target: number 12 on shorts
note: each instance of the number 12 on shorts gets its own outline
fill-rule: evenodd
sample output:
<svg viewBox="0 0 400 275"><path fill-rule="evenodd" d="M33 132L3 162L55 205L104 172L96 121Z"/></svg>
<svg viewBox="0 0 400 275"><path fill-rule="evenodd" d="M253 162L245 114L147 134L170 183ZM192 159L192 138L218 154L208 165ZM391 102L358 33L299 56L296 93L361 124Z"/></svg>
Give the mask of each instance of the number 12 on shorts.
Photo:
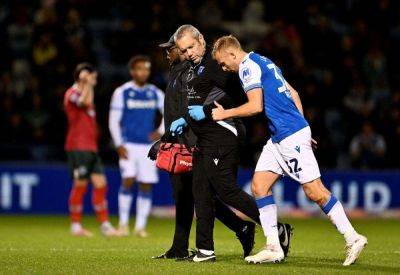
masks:
<svg viewBox="0 0 400 275"><path fill-rule="evenodd" d="M301 169L298 165L298 160L295 158L291 159L289 161L285 161L289 169L289 172L292 173L297 173L301 171L302 171L302 167Z"/></svg>

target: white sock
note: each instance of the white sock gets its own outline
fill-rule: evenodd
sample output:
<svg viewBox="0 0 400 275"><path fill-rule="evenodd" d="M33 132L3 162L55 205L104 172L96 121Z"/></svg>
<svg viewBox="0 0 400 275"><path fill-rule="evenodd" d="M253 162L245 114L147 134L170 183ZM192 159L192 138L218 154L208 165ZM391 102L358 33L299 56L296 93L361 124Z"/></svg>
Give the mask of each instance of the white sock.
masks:
<svg viewBox="0 0 400 275"><path fill-rule="evenodd" d="M274 200L273 196L270 195L265 197L256 199L257 204L259 209L260 217L261 224L264 232L264 234L267 239L267 246L280 247L279 242L279 237L277 223L277 207Z"/></svg>
<svg viewBox="0 0 400 275"><path fill-rule="evenodd" d="M210 256L215 253L213 252L215 251L211 250L199 249L200 252L205 255Z"/></svg>
<svg viewBox="0 0 400 275"><path fill-rule="evenodd" d="M132 194L130 190L128 191L121 186L120 190L118 194L118 198L119 218L119 225L122 226L126 226L129 224L129 220L130 212L132 201Z"/></svg>
<svg viewBox="0 0 400 275"><path fill-rule="evenodd" d="M325 212L337 229L344 237L347 244L352 244L358 237L358 235L348 219L343 207L341 203L332 195L328 201L322 209Z"/></svg>
<svg viewBox="0 0 400 275"><path fill-rule="evenodd" d="M137 231L145 229L147 223L148 217L150 213L152 205L152 196L151 192L147 193L146 193L139 191L138 194L136 204L136 216L135 231Z"/></svg>

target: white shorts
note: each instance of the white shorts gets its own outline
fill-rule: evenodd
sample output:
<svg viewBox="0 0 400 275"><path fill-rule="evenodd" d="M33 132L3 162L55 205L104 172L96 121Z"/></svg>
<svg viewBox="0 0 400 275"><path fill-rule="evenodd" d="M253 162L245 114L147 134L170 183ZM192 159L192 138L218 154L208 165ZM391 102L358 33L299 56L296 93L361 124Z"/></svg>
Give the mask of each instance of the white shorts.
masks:
<svg viewBox="0 0 400 275"><path fill-rule="evenodd" d="M150 160L147 156L150 149L151 145L146 144L126 143L124 145L125 149L126 147L128 158L126 159L122 159L120 158L119 162L120 170L122 178L134 178L138 181L142 183L154 184L158 182L158 175L156 166L154 161Z"/></svg>
<svg viewBox="0 0 400 275"><path fill-rule="evenodd" d="M306 127L277 143L273 143L271 138L264 147L256 166L255 171L270 171L282 175L287 175L302 184L305 183L310 182L320 177L320 170L312 149L311 140L311 132L310 127Z"/></svg>

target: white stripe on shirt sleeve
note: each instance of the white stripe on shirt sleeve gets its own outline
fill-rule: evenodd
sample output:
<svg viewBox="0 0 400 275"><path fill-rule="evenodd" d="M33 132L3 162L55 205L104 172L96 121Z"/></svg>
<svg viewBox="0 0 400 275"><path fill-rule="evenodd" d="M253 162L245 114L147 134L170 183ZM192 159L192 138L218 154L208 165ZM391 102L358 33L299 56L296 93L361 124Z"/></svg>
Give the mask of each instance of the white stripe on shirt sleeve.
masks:
<svg viewBox="0 0 400 275"><path fill-rule="evenodd" d="M121 125L120 125L123 113L123 90L119 88L117 88L114 92L111 101L110 105L109 118L109 128L115 147L121 146L123 142L122 137Z"/></svg>
<svg viewBox="0 0 400 275"><path fill-rule="evenodd" d="M123 89L120 87L115 90L112 96L110 106L110 110L113 109L117 109L122 110L124 106L123 93Z"/></svg>
<svg viewBox="0 0 400 275"><path fill-rule="evenodd" d="M109 115L109 128L115 147L117 147L121 146L123 142L122 137L121 130L121 126L120 124L122 116L122 110L115 109L111 109Z"/></svg>
<svg viewBox="0 0 400 275"><path fill-rule="evenodd" d="M160 89L156 88L157 102L157 107L161 114L164 114L164 100L165 96L163 92Z"/></svg>
<svg viewBox="0 0 400 275"><path fill-rule="evenodd" d="M157 100L157 107L161 114L164 115L164 100L165 96L163 92L160 89L156 88ZM158 134L159 132L162 136L165 132L164 117L163 115L161 123L158 129L157 128Z"/></svg>

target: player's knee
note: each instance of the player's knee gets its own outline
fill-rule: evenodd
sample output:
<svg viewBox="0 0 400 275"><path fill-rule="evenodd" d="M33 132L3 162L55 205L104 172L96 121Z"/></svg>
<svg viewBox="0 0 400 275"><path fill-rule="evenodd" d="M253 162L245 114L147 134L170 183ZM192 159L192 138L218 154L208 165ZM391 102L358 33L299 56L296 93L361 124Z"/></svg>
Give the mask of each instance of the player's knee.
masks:
<svg viewBox="0 0 400 275"><path fill-rule="evenodd" d="M125 178L122 180L122 184L125 189L131 189L133 185L135 180L133 179L135 178Z"/></svg>
<svg viewBox="0 0 400 275"><path fill-rule="evenodd" d="M101 174L92 174L91 177L91 181L94 187L97 188L102 188L106 186L107 185L107 181L106 180L105 175Z"/></svg>
<svg viewBox="0 0 400 275"><path fill-rule="evenodd" d="M94 181L93 184L94 187L97 188L102 188L106 186L107 186L107 185L106 181Z"/></svg>
<svg viewBox="0 0 400 275"><path fill-rule="evenodd" d="M152 185L150 184L145 184L141 183L139 186L139 190L142 192L146 193L150 193L152 190Z"/></svg>
<svg viewBox="0 0 400 275"><path fill-rule="evenodd" d="M267 195L269 191L267 187L268 186L265 186L264 182L260 181L256 179L253 179L251 187L251 190L254 196L256 197L260 197L265 196Z"/></svg>

